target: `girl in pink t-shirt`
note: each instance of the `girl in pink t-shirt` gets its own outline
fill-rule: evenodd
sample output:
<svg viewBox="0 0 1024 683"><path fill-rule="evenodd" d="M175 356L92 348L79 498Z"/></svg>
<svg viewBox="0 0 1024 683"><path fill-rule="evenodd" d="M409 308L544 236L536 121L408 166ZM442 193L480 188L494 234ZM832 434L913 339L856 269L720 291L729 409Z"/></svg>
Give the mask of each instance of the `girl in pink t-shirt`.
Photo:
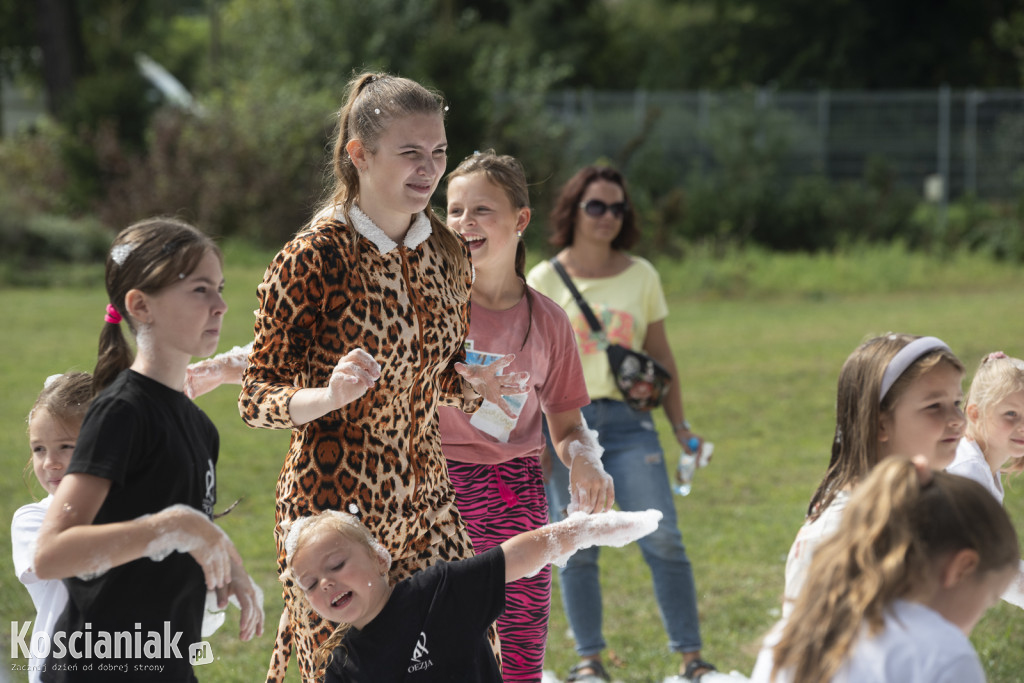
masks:
<svg viewBox="0 0 1024 683"><path fill-rule="evenodd" d="M602 467L596 434L587 428L579 409L589 402L573 331L562 308L524 283L525 249L521 237L531 218L525 173L517 159L489 151L468 156L448 177L447 223L468 242L475 270L466 361L483 365L515 358L502 372L528 371L531 378L523 393L505 396L499 405L488 401L473 415L444 407L439 409L442 444L459 509L478 554L520 533L543 526L549 520L540 459L543 448L542 419L546 418L556 453L570 470L574 509L586 513L610 510L614 500L613 483ZM541 681L550 599L550 566L507 586L506 610L497 622L502 649L502 674L505 682Z"/></svg>

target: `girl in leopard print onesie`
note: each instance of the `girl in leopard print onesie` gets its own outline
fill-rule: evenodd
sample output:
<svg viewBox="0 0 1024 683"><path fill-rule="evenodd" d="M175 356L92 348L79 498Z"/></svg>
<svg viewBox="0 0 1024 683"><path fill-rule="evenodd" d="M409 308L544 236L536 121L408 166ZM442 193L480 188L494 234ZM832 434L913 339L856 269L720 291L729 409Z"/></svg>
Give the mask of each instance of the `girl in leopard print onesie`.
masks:
<svg viewBox="0 0 1024 683"><path fill-rule="evenodd" d="M253 427L292 429L291 443L277 484L276 536L280 570L284 571L283 522L329 510L353 511L395 559L389 577L392 584L439 561L470 557L474 552L456 507L438 437L437 406L450 404L472 412L485 397L496 400L519 389L526 379L518 374L498 375L511 359L485 367L462 365L473 274L466 245L427 206L445 170L447 145L442 97L409 79L368 73L352 79L346 104L341 108L333 158L335 190L324 208L273 259L260 286L254 344L245 373L239 403L242 418ZM329 622L300 623L293 617L294 585L285 580L285 604L267 680L281 681L294 648L304 681L317 677L312 655L334 630Z"/></svg>

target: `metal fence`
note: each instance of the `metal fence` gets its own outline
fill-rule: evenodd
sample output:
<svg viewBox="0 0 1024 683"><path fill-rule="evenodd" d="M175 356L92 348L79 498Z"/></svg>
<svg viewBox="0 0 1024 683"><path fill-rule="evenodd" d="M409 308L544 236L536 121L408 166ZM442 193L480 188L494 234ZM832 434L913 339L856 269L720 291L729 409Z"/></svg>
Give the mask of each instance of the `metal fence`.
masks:
<svg viewBox="0 0 1024 683"><path fill-rule="evenodd" d="M897 182L940 201L970 193L983 198L1013 198L1024 189L1024 90L955 90L946 87L927 91L848 91L784 92L765 89L731 92L628 92L562 91L547 96L546 109L569 132L571 152L581 164L600 157L660 164L663 172L681 183L688 174L728 162L728 154L773 155L781 178L818 174L837 181L862 179L873 167L889 174Z"/></svg>

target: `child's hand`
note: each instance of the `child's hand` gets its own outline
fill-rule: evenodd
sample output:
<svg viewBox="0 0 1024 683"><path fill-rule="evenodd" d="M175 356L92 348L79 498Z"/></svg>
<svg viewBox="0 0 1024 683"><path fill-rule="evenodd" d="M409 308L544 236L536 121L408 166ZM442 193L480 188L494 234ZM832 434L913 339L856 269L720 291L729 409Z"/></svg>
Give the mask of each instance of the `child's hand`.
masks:
<svg viewBox="0 0 1024 683"><path fill-rule="evenodd" d="M157 535L145 550L144 555L155 561L161 561L172 552L188 552L202 568L207 589L212 590L225 586L231 581L232 561L241 564L241 559L227 534L198 510L186 505L173 505L152 516Z"/></svg>
<svg viewBox="0 0 1024 683"><path fill-rule="evenodd" d="M263 607L263 594L258 585L253 581L240 562L231 562L231 582L225 586L217 589L218 608L225 608L229 600L238 606L241 612L239 638L244 641L249 641L255 636L262 636L265 617Z"/></svg>
<svg viewBox="0 0 1024 683"><path fill-rule="evenodd" d="M597 545L622 547L655 531L663 515L659 510L651 509L650 510L629 512L621 511L611 511L599 514L570 516L562 523L576 523L577 536L575 544L577 550Z"/></svg>
<svg viewBox="0 0 1024 683"><path fill-rule="evenodd" d="M205 360L188 365L184 392L191 400L213 390L222 384L242 384L243 374L248 362L248 355L252 345L244 347L235 347L229 351Z"/></svg>
<svg viewBox="0 0 1024 683"><path fill-rule="evenodd" d="M572 460L570 472L570 489L571 499L567 509L567 513L581 512L589 514L604 512L612 509L614 502L614 484L611 476L607 474L601 465L599 460L595 461L591 459L582 457L577 457Z"/></svg>
<svg viewBox="0 0 1024 683"><path fill-rule="evenodd" d="M380 366L371 355L360 347L351 351L341 358L336 365L329 380L328 389L330 400L335 410L363 396L367 390L373 386L380 376Z"/></svg>
<svg viewBox="0 0 1024 683"><path fill-rule="evenodd" d="M454 368L470 385L473 389L486 400L494 404L513 420L517 416L503 396L522 393L526 391L530 376L528 372L518 372L505 375L499 373L515 359L515 354L508 354L486 365L455 363Z"/></svg>

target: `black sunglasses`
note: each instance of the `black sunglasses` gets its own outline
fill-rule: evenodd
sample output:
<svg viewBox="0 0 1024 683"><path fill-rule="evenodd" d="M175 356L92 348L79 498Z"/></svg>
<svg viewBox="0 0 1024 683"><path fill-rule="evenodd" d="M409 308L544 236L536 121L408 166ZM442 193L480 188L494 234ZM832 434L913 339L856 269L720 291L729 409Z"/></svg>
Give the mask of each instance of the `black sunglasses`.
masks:
<svg viewBox="0 0 1024 683"><path fill-rule="evenodd" d="M622 218L626 210L627 206L626 202L617 202L610 204L598 199L592 199L585 202L581 202L579 205L587 215L597 218L602 217L609 209L615 218Z"/></svg>

